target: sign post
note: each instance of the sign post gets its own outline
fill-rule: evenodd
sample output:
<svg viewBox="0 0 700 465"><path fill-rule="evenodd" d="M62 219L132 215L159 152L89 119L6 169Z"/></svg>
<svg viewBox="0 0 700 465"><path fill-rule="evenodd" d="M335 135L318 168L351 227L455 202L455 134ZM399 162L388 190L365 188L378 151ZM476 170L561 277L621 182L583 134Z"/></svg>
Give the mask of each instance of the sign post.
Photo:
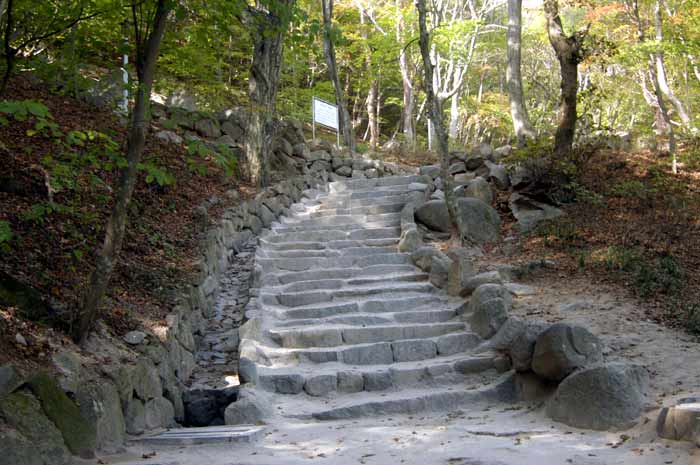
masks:
<svg viewBox="0 0 700 465"><path fill-rule="evenodd" d="M312 97L312 135L313 139L316 139L316 123L335 130L337 135L337 144L340 148L339 125L338 108L337 106L316 97Z"/></svg>

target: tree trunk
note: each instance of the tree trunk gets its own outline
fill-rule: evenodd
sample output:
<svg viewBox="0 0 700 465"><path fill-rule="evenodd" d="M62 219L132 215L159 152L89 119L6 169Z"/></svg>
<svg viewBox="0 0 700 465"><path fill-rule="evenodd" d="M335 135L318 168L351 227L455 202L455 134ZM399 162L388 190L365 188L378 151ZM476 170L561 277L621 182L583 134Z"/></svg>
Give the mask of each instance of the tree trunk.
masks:
<svg viewBox="0 0 700 465"><path fill-rule="evenodd" d="M682 103L673 92L668 83L664 58L664 53L660 46L663 41L663 31L662 14L660 0L655 1L655 35L656 41L659 47L655 54L655 62L657 79L660 90L672 104L676 110L683 124L687 126L690 122L690 118Z"/></svg>
<svg viewBox="0 0 700 465"><path fill-rule="evenodd" d="M654 89L654 94L656 101L656 106L651 105L656 112L655 117L658 132L666 132L668 136L668 151L672 158L672 170L675 175L677 172L676 147L675 135L672 122L665 102L662 87L659 80L658 67L658 52L649 56L648 73ZM644 30L639 12L638 0L632 0L630 4L626 4L631 8L631 12L636 23L639 44L643 44L646 40ZM657 40L660 36L660 2L657 0L655 7L656 23L656 32ZM648 103L651 99L647 98Z"/></svg>
<svg viewBox="0 0 700 465"><path fill-rule="evenodd" d="M585 32L577 33L570 36L565 36L558 9L558 0L544 0L544 7L547 23L549 40L554 50L560 65L561 81L561 91L558 115L558 124L555 136L554 154L558 156L563 156L570 152L574 139L577 117L576 106L577 102L578 80L577 66L581 60L582 46L585 36Z"/></svg>
<svg viewBox="0 0 700 465"><path fill-rule="evenodd" d="M409 69L409 59L406 48L402 46L399 56L399 66L402 79L403 101L401 124L405 142L412 150L416 148L416 136L414 116L415 100L412 78ZM395 6L396 16L396 40L400 45L403 41L403 33L405 26L402 10L403 4L403 0L396 0Z"/></svg>
<svg viewBox="0 0 700 465"><path fill-rule="evenodd" d="M367 101L368 123L368 127L370 135L370 146L373 151L377 149L379 137L378 114L379 102L378 104L379 96L379 83L376 79L371 82Z"/></svg>
<svg viewBox="0 0 700 465"><path fill-rule="evenodd" d="M102 248L97 258L96 266L90 277L89 283L80 312L77 316L72 329L73 337L77 342L84 343L97 317L100 305L108 285L123 242L128 214L128 208L137 179L137 166L141 160L147 133L151 90L160 47L165 31L172 3L167 0L158 0L155 15L144 47L136 47L139 54L137 74L139 81L133 112L131 116L127 144L127 166L121 171L114 206L108 222Z"/></svg>
<svg viewBox="0 0 700 465"><path fill-rule="evenodd" d="M332 34L332 22L333 0L322 0L323 18L324 26L323 43L323 47L330 78L333 83L339 116L339 125L344 145L355 152L355 144L353 131L351 121L342 87L339 78L337 70L336 58Z"/></svg>
<svg viewBox="0 0 700 465"><path fill-rule="evenodd" d="M15 58L17 51L12 47L11 42L14 27L13 6L13 0L7 0L6 8L7 10L7 19L5 23L4 40L4 50L3 54L5 59L5 71L2 78L2 82L0 84L0 96L5 94L14 66ZM2 23L0 20L0 26Z"/></svg>
<svg viewBox="0 0 700 465"><path fill-rule="evenodd" d="M521 71L521 36L522 22L521 18L522 0L508 0L508 20L507 43L507 62L506 77L510 107L510 111L513 123L514 131L517 140L518 146L524 146L527 140L535 138L535 133L529 119L524 100Z"/></svg>
<svg viewBox="0 0 700 465"><path fill-rule="evenodd" d="M434 71L430 53L430 39L426 23L426 11L425 0L415 0L415 4L418 11L419 31L419 42L424 68L424 85L427 97L428 111L435 132L438 151L440 158L441 176L443 180L446 207L453 227L453 236L456 231L462 244L467 241L467 230L459 211L458 200L454 190L454 180L449 171L449 156L448 137L444 127L442 111L442 103L437 97L434 85Z"/></svg>
<svg viewBox="0 0 700 465"><path fill-rule="evenodd" d="M260 9L248 7L245 13L246 20L251 27L253 39L253 54L249 80L250 115L247 127L246 146L246 158L248 165L248 173L251 181L259 187L267 186L269 182L271 139L270 132L272 120L275 114L275 106L282 60L284 33L283 22L278 14ZM285 6L290 6L289 1Z"/></svg>

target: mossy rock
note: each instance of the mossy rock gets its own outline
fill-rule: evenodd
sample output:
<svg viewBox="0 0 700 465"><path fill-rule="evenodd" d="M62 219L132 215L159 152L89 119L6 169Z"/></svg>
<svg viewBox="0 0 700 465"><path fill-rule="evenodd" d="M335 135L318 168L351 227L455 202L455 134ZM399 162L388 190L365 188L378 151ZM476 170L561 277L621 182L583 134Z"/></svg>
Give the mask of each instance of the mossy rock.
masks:
<svg viewBox="0 0 700 465"><path fill-rule="evenodd" d="M28 381L28 386L39 400L46 415L59 429L67 446L72 453L84 458L93 458L96 444L96 432L94 427L82 416L78 407L63 391L57 381L46 373L39 373Z"/></svg>
<svg viewBox="0 0 700 465"><path fill-rule="evenodd" d="M17 465L35 465L45 463L36 446L25 438L15 430L7 428L5 425L0 424L0 451L2 451L2 463Z"/></svg>
<svg viewBox="0 0 700 465"><path fill-rule="evenodd" d="M44 413L38 400L27 389L21 389L0 399L0 414L17 433L32 445L40 459L39 461L29 462L33 465L66 465L70 463L70 453L58 428ZM13 438L7 439L3 437L0 443L4 445L6 441L19 457L29 457L28 452L23 451L22 440L18 435ZM5 454L5 447L1 447L2 453Z"/></svg>

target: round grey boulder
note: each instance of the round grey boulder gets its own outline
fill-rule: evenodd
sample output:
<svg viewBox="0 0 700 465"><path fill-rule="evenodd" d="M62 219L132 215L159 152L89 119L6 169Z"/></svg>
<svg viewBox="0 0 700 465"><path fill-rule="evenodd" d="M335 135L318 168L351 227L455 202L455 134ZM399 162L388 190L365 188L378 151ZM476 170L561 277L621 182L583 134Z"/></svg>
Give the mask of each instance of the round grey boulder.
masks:
<svg viewBox="0 0 700 465"><path fill-rule="evenodd" d="M476 289L470 300L467 310L471 314L469 317L469 322L474 332L484 339L488 339L495 335L504 324L508 318L508 313L512 304L512 298L507 290L503 286L494 284L485 284Z"/></svg>
<svg viewBox="0 0 700 465"><path fill-rule="evenodd" d="M559 381L563 379L575 370L596 363L602 359L602 342L585 328L564 323L557 323L548 328L537 338L532 361L532 368L535 373L548 380Z"/></svg>
<svg viewBox="0 0 700 465"><path fill-rule="evenodd" d="M638 365L623 363L611 363L609 364L583 369L566 378L559 386L553 397L549 401L546 408L547 415L554 420L573 427L597 430L615 430L630 427L633 423L644 411L649 381L649 374L644 368Z"/></svg>

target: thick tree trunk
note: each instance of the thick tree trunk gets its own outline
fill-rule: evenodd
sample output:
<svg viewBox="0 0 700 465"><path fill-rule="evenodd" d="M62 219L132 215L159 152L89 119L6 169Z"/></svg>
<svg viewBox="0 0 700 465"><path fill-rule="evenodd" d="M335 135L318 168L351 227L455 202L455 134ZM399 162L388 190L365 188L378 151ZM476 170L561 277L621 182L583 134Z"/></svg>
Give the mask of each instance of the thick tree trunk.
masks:
<svg viewBox="0 0 700 465"><path fill-rule="evenodd" d="M560 156L567 154L571 150L574 140L577 117L576 106L577 102L578 80L577 66L581 60L582 46L586 33L579 33L569 36L565 36L559 13L557 0L544 0L544 7L547 22L549 39L560 65L561 81L561 91L558 115L558 123L555 135L555 145L554 149L555 155Z"/></svg>
<svg viewBox="0 0 700 465"><path fill-rule="evenodd" d="M415 4L418 11L419 32L419 42L424 68L424 85L427 97L428 111L436 135L438 151L440 158L441 174L445 196L446 205L453 227L462 243L467 241L467 230L459 211L458 200L454 190L454 180L449 171L449 156L448 137L444 127L442 111L442 102L438 99L434 85L434 71L430 53L430 39L426 23L426 11L425 0L415 0Z"/></svg>
<svg viewBox="0 0 700 465"><path fill-rule="evenodd" d="M339 78L337 70L336 58L332 34L332 22L333 0L322 0L323 18L324 26L323 43L323 47L330 78L333 83L339 116L339 124L344 145L354 151L355 149L355 143L351 120L348 110L347 104Z"/></svg>
<svg viewBox="0 0 700 465"><path fill-rule="evenodd" d="M12 47L11 42L14 27L13 8L13 0L7 0L5 7L7 10L7 19L5 22L5 27L3 40L4 44L4 49L3 53L5 61L5 69L0 86L0 96L4 94L7 88L13 70L17 51ZM2 24L1 17L0 18L0 25Z"/></svg>
<svg viewBox="0 0 700 465"><path fill-rule="evenodd" d="M103 246L98 256L95 269L92 273L80 313L76 317L72 330L73 338L80 343L84 343L97 317L100 305L108 285L123 242L128 214L128 208L137 179L137 166L141 160L147 133L151 91L160 45L166 29L167 19L171 9L171 2L167 0L158 0L155 16L144 48L138 48L141 55L137 61L140 65L137 70L139 82L134 108L131 116L127 144L127 165L121 172L113 209L107 225Z"/></svg>
<svg viewBox="0 0 700 465"><path fill-rule="evenodd" d="M283 22L276 13L250 7L246 11L246 20L249 24L253 33L253 54L249 80L250 115L247 128L246 145L246 158L248 165L248 173L252 182L259 186L267 186L269 182L269 166L271 134L268 134L275 112L275 106L282 60L284 33Z"/></svg>
<svg viewBox="0 0 700 465"><path fill-rule="evenodd" d="M508 0L508 20L507 43L507 62L506 77L511 114L515 135L519 146L524 146L527 139L535 139L535 133L528 116L524 100L521 71L521 38L522 22L521 18L522 4L522 0Z"/></svg>

